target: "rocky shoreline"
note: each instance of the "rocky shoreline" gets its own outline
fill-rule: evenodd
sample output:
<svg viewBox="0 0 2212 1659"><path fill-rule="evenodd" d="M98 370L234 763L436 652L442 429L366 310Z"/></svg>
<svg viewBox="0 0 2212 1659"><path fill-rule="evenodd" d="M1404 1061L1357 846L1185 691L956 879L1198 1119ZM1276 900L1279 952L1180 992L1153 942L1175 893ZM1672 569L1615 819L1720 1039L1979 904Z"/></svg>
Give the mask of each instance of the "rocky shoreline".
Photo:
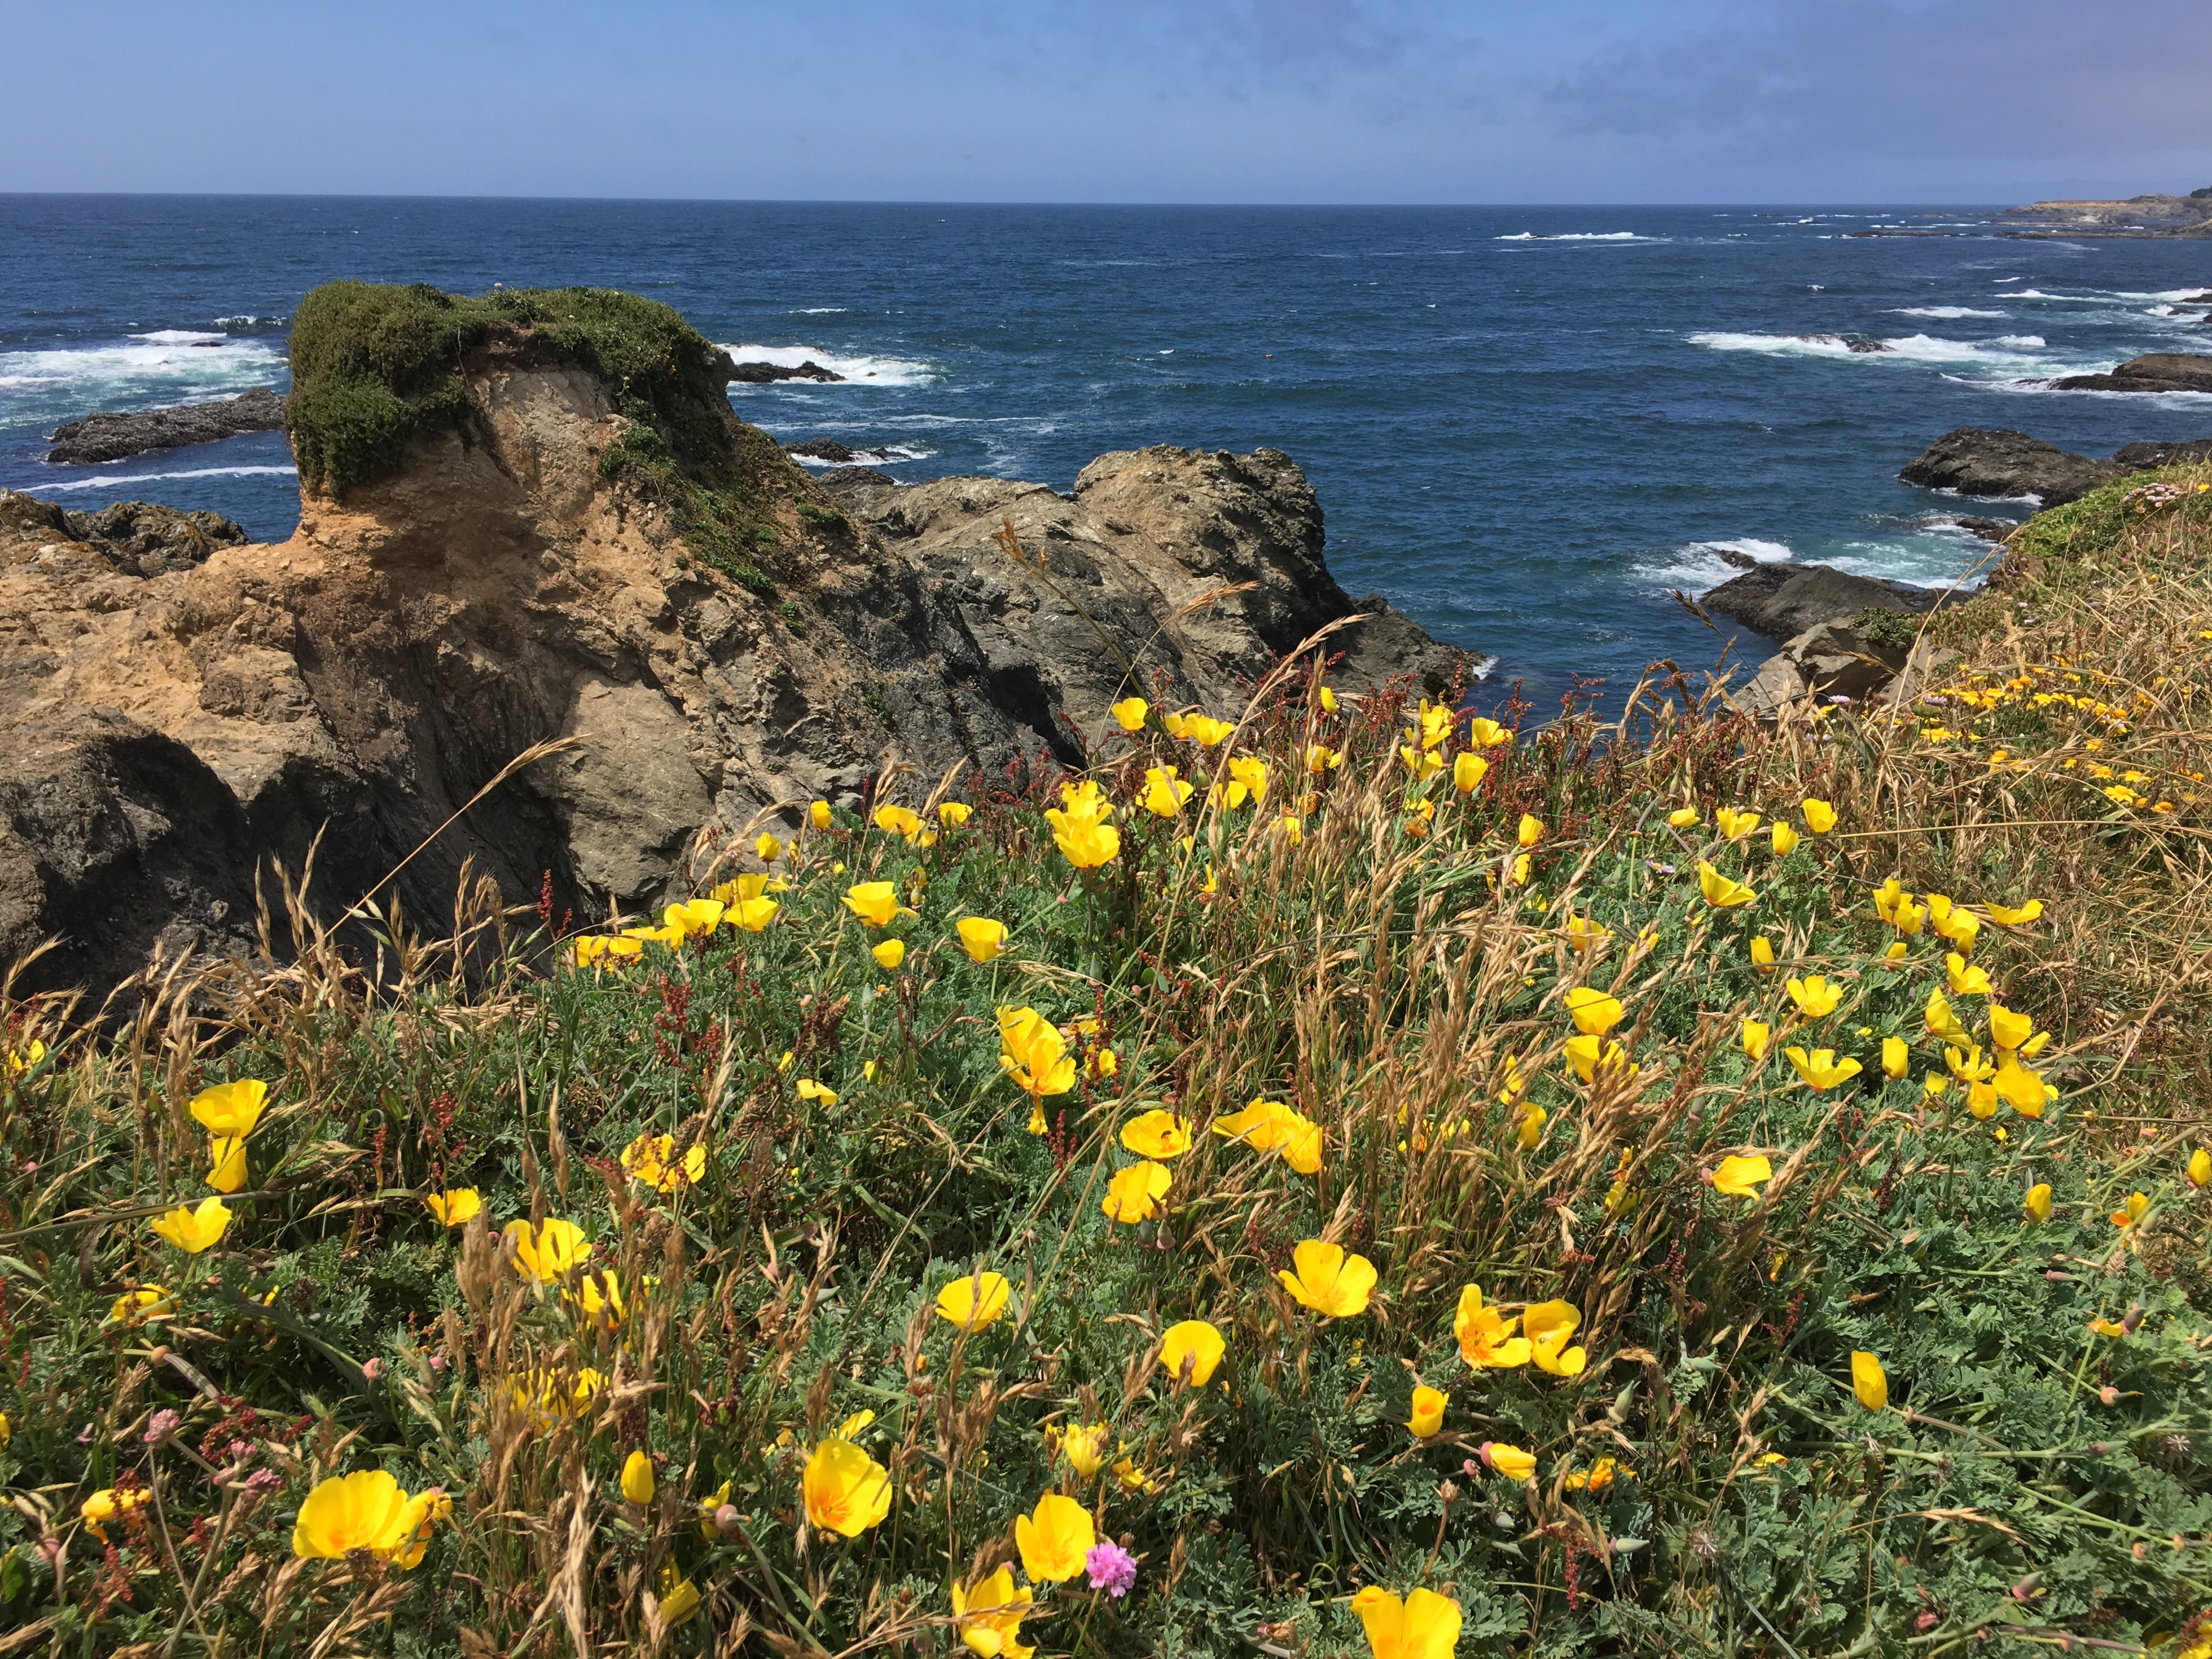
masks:
<svg viewBox="0 0 2212 1659"><path fill-rule="evenodd" d="M829 490L728 409L729 360L648 301L605 325L658 331L688 354L641 404L543 330L487 322L462 356L453 424L418 427L398 464L332 495L303 482L300 529L277 546L141 506L86 516L9 495L0 532L0 961L59 937L32 975L38 985L113 987L161 950L239 956L254 949L255 880L316 858L318 907L335 916L428 842L392 887L414 914L444 915L465 867L586 923L650 909L742 838L795 820L817 797L859 806L885 788L1026 791L1115 730L1108 705L1131 693L1235 719L1276 662L1324 629L1334 678L1350 688L1410 672L1430 697L1454 696L1476 665L1378 600L1353 601L1328 573L1320 504L1288 456L1153 447L1099 457L1068 495L998 478L947 478L901 489L852 468ZM468 805L516 756L550 739L565 746ZM169 551L131 551L133 528L170 534ZM653 407L670 436L642 432L638 408Z"/></svg>

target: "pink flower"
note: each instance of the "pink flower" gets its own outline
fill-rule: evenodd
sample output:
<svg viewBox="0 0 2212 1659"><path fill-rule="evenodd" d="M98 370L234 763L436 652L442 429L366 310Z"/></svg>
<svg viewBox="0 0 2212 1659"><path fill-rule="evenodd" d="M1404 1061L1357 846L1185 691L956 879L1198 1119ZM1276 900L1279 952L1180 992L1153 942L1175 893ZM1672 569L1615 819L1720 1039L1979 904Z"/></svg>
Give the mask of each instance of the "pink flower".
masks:
<svg viewBox="0 0 2212 1659"><path fill-rule="evenodd" d="M1131 1553L1111 1541L1101 1541L1088 1550L1085 1558L1089 1585L1094 1589L1106 1589L1115 1600L1126 1596L1135 1583L1137 1573L1136 1559Z"/></svg>
<svg viewBox="0 0 2212 1659"><path fill-rule="evenodd" d="M163 1445L175 1436L181 1424L180 1415L176 1410L165 1408L154 1413L142 1437L144 1443L152 1446Z"/></svg>

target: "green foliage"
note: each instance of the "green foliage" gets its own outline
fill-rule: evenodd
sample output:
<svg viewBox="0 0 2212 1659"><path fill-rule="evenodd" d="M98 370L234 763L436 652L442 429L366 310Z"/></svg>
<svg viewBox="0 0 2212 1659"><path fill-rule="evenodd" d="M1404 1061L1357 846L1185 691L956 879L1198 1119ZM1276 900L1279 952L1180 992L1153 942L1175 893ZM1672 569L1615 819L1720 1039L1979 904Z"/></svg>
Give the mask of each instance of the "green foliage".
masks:
<svg viewBox="0 0 2212 1659"><path fill-rule="evenodd" d="M1077 873L1040 809L1065 797L958 781L973 813L787 823L766 868L749 842L696 884L760 910L577 966L574 946L504 936L495 895L455 921L477 954L386 933L393 979L374 987L322 939L283 972L183 985L121 1034L68 1030L45 1004L0 1004L0 1152L23 1177L0 1194L1 1623L94 1655L206 1628L208 1651L557 1652L572 1608L595 1650L714 1653L744 1619L776 1653L957 1652L948 1593L1017 1554L1010 1529L1049 1490L1076 1495L1139 1560L1130 1598L1044 1582L1024 1642L1089 1656L1362 1652L1353 1591L1430 1586L1462 1605L1461 1655L1933 1658L2098 1644L2174 1658L2212 1595L2212 1200L2189 1173L2212 1055L2205 987L2173 964L2197 901L2185 821L2078 822L2062 772L1993 774L1875 720L1781 732L1645 701L1614 727L1578 715L1491 747L1471 790L1452 782L1464 720L1420 779L1421 714L1395 689L1322 708L1311 682L1256 696L1232 756L1146 728L1093 767L1121 837L1112 863ZM2049 722L2048 742L2174 743L2166 774L2201 773L2212 582L2169 567L2063 671L2038 677L1995 653L1945 707ZM453 1495L419 1568L319 1560L265 1595L304 1497L325 1476L372 1468ZM148 1212L205 1191L197 1091L243 1075L271 1085L229 1236L189 1260L149 1234ZM1516 1316L1554 1298L1576 1313L1577 1364L1470 1367L1453 1326L1466 1285ZM808 1450L843 1429L892 1474L890 1516L852 1540L803 1524ZM1158 1215L1109 1218L1108 1183L1139 1162L1123 1132L1154 1109L1189 1121ZM2055 1090L2023 1112L1972 1086L2002 1004L2054 1034L2029 1057ZM1323 1237L1374 1264L1370 1304L1332 1320L1294 1301L1280 1274ZM999 1010L1027 1005L1066 1034L1068 1071L1034 1101L1002 1060ZM590 1237L591 1262L541 1285L520 1275L496 1228L552 1216ZM1317 1170L1217 1132L1256 1097L1294 1105L1322 1132ZM1568 990L1615 996L1626 1068L1577 1074ZM1869 892L1892 872L1988 916L1956 962L1958 912L1882 920ZM1006 1316L969 1334L935 1312L938 1293L981 1267L1012 1282ZM1227 1354L1201 1388L1157 1363L1160 1334L1189 1317L1216 1324ZM2155 666L2170 724L2130 696L2125 721L2036 695L2124 696L2134 650ZM163 1496L91 1537L78 1506L137 1481ZM1794 845L1715 832L1717 804L1805 826ZM1135 804L1147 769L1175 765L1196 793L1170 817ZM704 1607L664 1638L643 1598L682 1579ZM1208 801L1231 761L1268 767L1263 801ZM1054 1436L1108 1425L1105 1466L1079 1474ZM483 1221L441 1227L422 1194L477 1188ZM981 915L1007 925L1006 952L974 962L956 924ZM1826 1049L1859 1069L1814 1090L1784 1049ZM1722 1158L1769 1157L1757 1197L1717 1189ZM626 1502L617 1482L632 1450L658 1461L653 1504ZM1440 1434L1409 1431L1416 1383L1449 1392ZM1705 900L1701 861L1756 887L1739 908ZM902 912L867 925L848 894L886 881ZM1856 1397L1852 1353L1880 1357L1887 1404ZM1971 1035L1941 1042L1929 1024L1938 989ZM115 1315L113 1299L152 1283L173 1306ZM1537 1460L1529 1482L1496 1471L1499 1444ZM1811 831L1806 795L1835 802L1834 827ZM2033 884L2048 913L1996 920Z"/></svg>
<svg viewBox="0 0 2212 1659"><path fill-rule="evenodd" d="M1894 608L1869 607L1851 617L1849 627L1863 639L1881 649L1900 651L1911 650L1917 639L1925 619L1921 614Z"/></svg>
<svg viewBox="0 0 2212 1659"><path fill-rule="evenodd" d="M425 283L401 286L340 281L309 291L296 314L289 349L295 387L287 404L287 423L304 482L333 494L398 465L408 442L419 434L450 427L468 432L469 408L460 375L467 356L491 340L522 338L554 358L582 365L606 380L625 405L637 407L676 453L702 459L721 442L713 348L667 306L611 289L502 289L473 298L449 295Z"/></svg>
<svg viewBox="0 0 2212 1659"><path fill-rule="evenodd" d="M823 507L803 500L796 503L796 510L802 519L827 530L842 531L849 528L849 521L842 512L832 508Z"/></svg>

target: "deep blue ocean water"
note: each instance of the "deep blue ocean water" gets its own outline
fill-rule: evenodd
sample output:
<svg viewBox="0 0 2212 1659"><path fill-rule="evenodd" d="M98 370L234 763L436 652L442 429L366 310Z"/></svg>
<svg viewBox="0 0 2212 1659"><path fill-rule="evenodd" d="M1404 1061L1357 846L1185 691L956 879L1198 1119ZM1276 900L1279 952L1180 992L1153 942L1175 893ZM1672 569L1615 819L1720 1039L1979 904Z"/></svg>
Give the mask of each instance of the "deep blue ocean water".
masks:
<svg viewBox="0 0 2212 1659"><path fill-rule="evenodd" d="M664 300L742 356L813 357L849 380L732 390L738 411L778 435L892 448L901 480L975 471L1068 485L1097 453L1151 443L1285 450L1304 465L1326 508L1330 565L1352 592L1383 592L1439 635L1498 658L1494 687L1517 678L1547 702L1579 673L1622 686L1654 658L1708 666L1723 643L1666 596L1729 574L1715 546L1926 581L1957 578L1985 556L1983 544L1914 521L1965 505L1899 484L1896 470L1934 437L1958 425L2012 426L2092 454L2133 440L2212 436L2212 398L2053 392L2047 380L2154 349L2212 349L2212 331L2171 302L2212 285L2212 245L2200 242L2030 242L1977 233L1987 208L1157 209L329 198L0 196L0 483L86 508L136 496L226 513L265 539L289 535L298 513L283 439L269 434L87 469L46 465L43 436L64 419L285 385L285 329L303 291L329 278L621 287ZM1870 356L1793 337L1826 332L1882 337L1896 349ZM1851 238L1881 225L1954 228L1951 238Z"/></svg>

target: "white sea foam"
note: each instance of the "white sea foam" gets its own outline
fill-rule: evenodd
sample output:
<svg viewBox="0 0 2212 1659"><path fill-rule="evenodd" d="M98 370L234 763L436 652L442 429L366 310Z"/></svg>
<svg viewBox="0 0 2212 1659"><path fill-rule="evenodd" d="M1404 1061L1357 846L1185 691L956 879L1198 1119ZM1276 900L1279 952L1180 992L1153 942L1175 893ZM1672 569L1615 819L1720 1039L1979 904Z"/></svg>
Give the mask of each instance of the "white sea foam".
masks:
<svg viewBox="0 0 2212 1659"><path fill-rule="evenodd" d="M1940 319L1954 319L1971 318L2004 319L2009 314L2006 312L1954 306L1926 307L1896 308L1895 314Z"/></svg>
<svg viewBox="0 0 2212 1659"><path fill-rule="evenodd" d="M831 469L848 467L866 467L900 462L925 459L935 454L936 451L922 446L908 444L891 444L860 449L851 461L836 461L807 455L794 455L790 458L804 465Z"/></svg>
<svg viewBox="0 0 2212 1659"><path fill-rule="evenodd" d="M843 307L811 307L798 308L790 314L803 315L831 314L842 314L848 309Z"/></svg>
<svg viewBox="0 0 2212 1659"><path fill-rule="evenodd" d="M787 368L796 368L809 361L844 378L847 382L878 386L911 386L928 383L942 378L939 369L927 362L870 355L832 352L811 346L767 346L750 343L720 346L736 362L763 362ZM802 381L778 382L784 388L831 385Z"/></svg>
<svg viewBox="0 0 2212 1659"><path fill-rule="evenodd" d="M2033 373L2075 372L2076 366L2036 355L2045 345L2040 336L2011 336L1983 342L1962 341L1922 334L1882 339L1883 350L1854 352L1842 338L1741 332L1707 332L1688 336L1691 343L1717 350L1753 351L1769 355L1808 356L1879 364L1942 365L1962 369L1980 368L1992 374Z"/></svg>
<svg viewBox="0 0 2212 1659"><path fill-rule="evenodd" d="M40 483L36 486L40 490L67 491L99 489L109 489L158 481L219 477L270 476L296 476L295 468L289 465L243 465L159 472L153 474L113 475L104 474L53 483Z"/></svg>
<svg viewBox="0 0 2212 1659"><path fill-rule="evenodd" d="M1731 540L1695 542L1671 550L1662 562L1638 566L1634 571L1639 585L1661 593L1678 589L1698 595L1743 573L1741 566L1720 556L1725 551L1745 555L1759 563L1788 562L1795 556L1786 544L1745 537Z"/></svg>
<svg viewBox="0 0 2212 1659"><path fill-rule="evenodd" d="M266 383L283 374L285 361L281 350L267 341L189 331L167 330L132 337L130 343L85 348L0 351L0 392L67 392L75 400L101 407L127 401L139 406L178 401L198 393L219 393Z"/></svg>
<svg viewBox="0 0 2212 1659"><path fill-rule="evenodd" d="M1635 241L1663 240L1668 239L1645 237L1632 232L1541 234L1531 232L1498 235L1494 240L1510 241L1552 240L1561 241Z"/></svg>

